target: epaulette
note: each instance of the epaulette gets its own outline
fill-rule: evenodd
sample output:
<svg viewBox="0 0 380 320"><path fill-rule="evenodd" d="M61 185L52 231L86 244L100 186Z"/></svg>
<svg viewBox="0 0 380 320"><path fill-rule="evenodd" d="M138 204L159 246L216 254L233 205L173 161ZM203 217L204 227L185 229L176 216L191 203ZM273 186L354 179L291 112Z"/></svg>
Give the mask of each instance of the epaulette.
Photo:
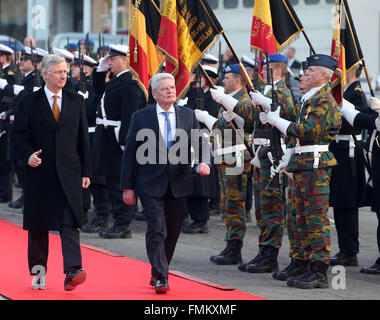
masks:
<svg viewBox="0 0 380 320"><path fill-rule="evenodd" d="M15 73L11 70L9 70L7 74L9 76L13 76L14 74Z"/></svg>
<svg viewBox="0 0 380 320"><path fill-rule="evenodd" d="M354 90L355 91L363 92L362 88L360 87L355 87Z"/></svg>
<svg viewBox="0 0 380 320"><path fill-rule="evenodd" d="M132 76L132 80L138 81L138 77L134 75Z"/></svg>

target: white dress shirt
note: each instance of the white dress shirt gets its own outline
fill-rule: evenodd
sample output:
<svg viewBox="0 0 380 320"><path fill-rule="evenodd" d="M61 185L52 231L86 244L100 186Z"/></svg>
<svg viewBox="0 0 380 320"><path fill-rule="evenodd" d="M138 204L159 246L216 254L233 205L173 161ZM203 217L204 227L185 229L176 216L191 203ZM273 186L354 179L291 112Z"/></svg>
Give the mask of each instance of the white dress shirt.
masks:
<svg viewBox="0 0 380 320"><path fill-rule="evenodd" d="M49 89L48 90L45 84L44 90L49 103L51 109L53 108L54 98L55 94L56 95L58 96L57 103L60 111L62 111L62 90L57 94L52 93Z"/></svg>
<svg viewBox="0 0 380 320"><path fill-rule="evenodd" d="M165 111L157 102L156 107L157 117L158 119L160 131L165 141L166 141L166 130L165 121L166 119L164 114L163 116L163 112L169 112L169 119L171 127L171 140L174 141L176 132L176 118L175 109L173 105L168 111Z"/></svg>

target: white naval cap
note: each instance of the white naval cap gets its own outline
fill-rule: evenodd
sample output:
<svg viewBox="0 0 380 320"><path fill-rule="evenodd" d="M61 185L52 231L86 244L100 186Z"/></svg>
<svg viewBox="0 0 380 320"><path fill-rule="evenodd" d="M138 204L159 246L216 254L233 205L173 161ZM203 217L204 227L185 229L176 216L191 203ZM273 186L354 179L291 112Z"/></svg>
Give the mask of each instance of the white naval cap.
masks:
<svg viewBox="0 0 380 320"><path fill-rule="evenodd" d="M218 72L216 68L211 66L205 65L204 66L202 65L203 68L210 77L214 78L218 78Z"/></svg>
<svg viewBox="0 0 380 320"><path fill-rule="evenodd" d="M98 64L96 60L87 55L81 55L81 59L83 57L84 64L90 66L90 67L94 67ZM78 50L77 52L76 50L74 54L75 58L75 59L72 64L79 64L79 59L80 59Z"/></svg>
<svg viewBox="0 0 380 320"><path fill-rule="evenodd" d="M7 54L7 55L12 54L14 54L14 50L7 46L3 44L0 44L0 53Z"/></svg>
<svg viewBox="0 0 380 320"><path fill-rule="evenodd" d="M108 56L112 57L113 56L126 56L128 52L128 46L126 45L119 44L115 45L111 44L110 47L110 54Z"/></svg>
<svg viewBox="0 0 380 320"><path fill-rule="evenodd" d="M202 59L202 64L208 63L213 64L217 64L219 61L219 59L214 56L210 54L205 54Z"/></svg>
<svg viewBox="0 0 380 320"><path fill-rule="evenodd" d="M68 51L64 49L53 48L53 53L57 55L61 56L65 58L67 62L72 62L74 59L74 55Z"/></svg>
<svg viewBox="0 0 380 320"><path fill-rule="evenodd" d="M49 51L48 53L47 51L40 48L36 48L35 50L37 54L37 56L42 57L42 58L48 55L49 55Z"/></svg>
<svg viewBox="0 0 380 320"><path fill-rule="evenodd" d="M243 55L241 59L243 64L245 64L251 67L255 67L255 61L254 61L247 56L245 55Z"/></svg>

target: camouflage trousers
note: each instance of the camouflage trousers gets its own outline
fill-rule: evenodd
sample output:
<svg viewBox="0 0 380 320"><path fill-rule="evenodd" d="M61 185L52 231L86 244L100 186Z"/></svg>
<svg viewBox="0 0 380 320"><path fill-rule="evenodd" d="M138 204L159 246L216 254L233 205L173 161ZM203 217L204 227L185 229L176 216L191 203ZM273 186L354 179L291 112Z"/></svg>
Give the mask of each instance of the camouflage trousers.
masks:
<svg viewBox="0 0 380 320"><path fill-rule="evenodd" d="M289 252L289 257L292 257L297 254L301 249L301 245L297 238L296 240L295 234L297 231L296 219L297 215L297 211L293 208L292 204L292 200L294 196L294 181L289 178L288 181L287 193L286 214L286 224L288 237L290 245Z"/></svg>
<svg viewBox="0 0 380 320"><path fill-rule="evenodd" d="M227 175L225 170L231 166L225 165L218 165L219 177L222 218L226 226L225 241L232 240L243 240L246 232L246 211L245 206L247 187L247 180L250 167L250 163L248 161L245 165L244 172L239 175Z"/></svg>
<svg viewBox="0 0 380 320"><path fill-rule="evenodd" d="M255 211L256 221L260 231L259 238L259 246L272 246L276 248L280 248L282 244L283 231L285 222L285 214L283 208L283 202L281 194L281 191L277 191L266 189L266 187L271 180L271 174L270 169L272 164L267 158L260 160L261 169L255 169L254 176L253 190L254 190Z"/></svg>
<svg viewBox="0 0 380 320"><path fill-rule="evenodd" d="M313 170L294 172L294 177L292 207L291 212L296 212L295 222L296 230L294 233L293 258L307 261L329 263L331 247L330 236L330 225L328 216L329 200L329 185L332 168L330 167Z"/></svg>

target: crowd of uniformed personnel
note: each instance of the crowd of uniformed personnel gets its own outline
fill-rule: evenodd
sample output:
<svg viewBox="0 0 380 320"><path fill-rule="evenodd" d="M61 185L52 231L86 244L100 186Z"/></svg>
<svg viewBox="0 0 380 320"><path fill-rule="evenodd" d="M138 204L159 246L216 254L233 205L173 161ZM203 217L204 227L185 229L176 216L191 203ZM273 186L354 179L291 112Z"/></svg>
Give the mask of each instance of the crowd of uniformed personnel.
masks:
<svg viewBox="0 0 380 320"><path fill-rule="evenodd" d="M203 73L196 67L186 98L177 102L192 108L203 129L209 129L207 137L213 145L210 177L194 175L194 192L188 199L189 216L193 222L184 225L183 232L193 234L209 232L207 223L211 212L220 213L226 226L225 247L221 252L210 257L210 261L219 265L237 264L240 271L254 273L273 273L273 279L286 281L289 286L301 288L328 288L327 268L331 265L357 266L359 249L358 213L360 207L369 206L376 213L380 224L380 201L377 196L380 181L379 156L380 107L377 100L372 97L370 107L360 85L361 64L349 72L342 107L338 106L332 94L331 78L338 64L333 58L322 54L312 55L303 61L297 83L290 75L287 57L280 54L270 55L260 61L264 83L259 80L259 64L243 55L242 60L257 90L249 92L237 61L227 55L223 61L207 53L202 59ZM128 47L120 44L99 48L97 54L92 52L93 43L84 38L78 45L70 44L64 49L54 48L49 52L37 47L28 38L26 47L20 52L10 44L0 44L0 202L15 208L23 208L23 197L13 200L14 175L19 187L23 188L24 163L14 155L8 139L17 110L17 103L21 96L41 89L44 85L41 70L42 59L50 53L66 58L68 77L65 88L82 95L86 103L88 130L92 150L93 172L90 189L83 191L85 219L82 232L97 233L104 239L132 237L130 224L137 217L144 219L144 213L123 203L123 192L120 188L120 171L124 147L132 114L155 100L147 101L134 76L128 69L127 60ZM252 259L244 262L241 253L252 206L259 229L258 249L254 250ZM282 244L285 226L290 244L290 264L280 271L277 259ZM327 213L329 207L333 207L339 247L335 256L331 257L330 224ZM360 269L364 274L380 274L380 257L373 266ZM273 137L281 137L281 157L277 158L271 145ZM93 219L87 220L87 212L93 206L95 214ZM279 185L272 189L271 184L277 176ZM377 232L378 248L380 252L380 226ZM301 96L294 93L294 81ZM368 138L364 140L364 129L368 130ZM112 214L113 226L108 222Z"/></svg>

